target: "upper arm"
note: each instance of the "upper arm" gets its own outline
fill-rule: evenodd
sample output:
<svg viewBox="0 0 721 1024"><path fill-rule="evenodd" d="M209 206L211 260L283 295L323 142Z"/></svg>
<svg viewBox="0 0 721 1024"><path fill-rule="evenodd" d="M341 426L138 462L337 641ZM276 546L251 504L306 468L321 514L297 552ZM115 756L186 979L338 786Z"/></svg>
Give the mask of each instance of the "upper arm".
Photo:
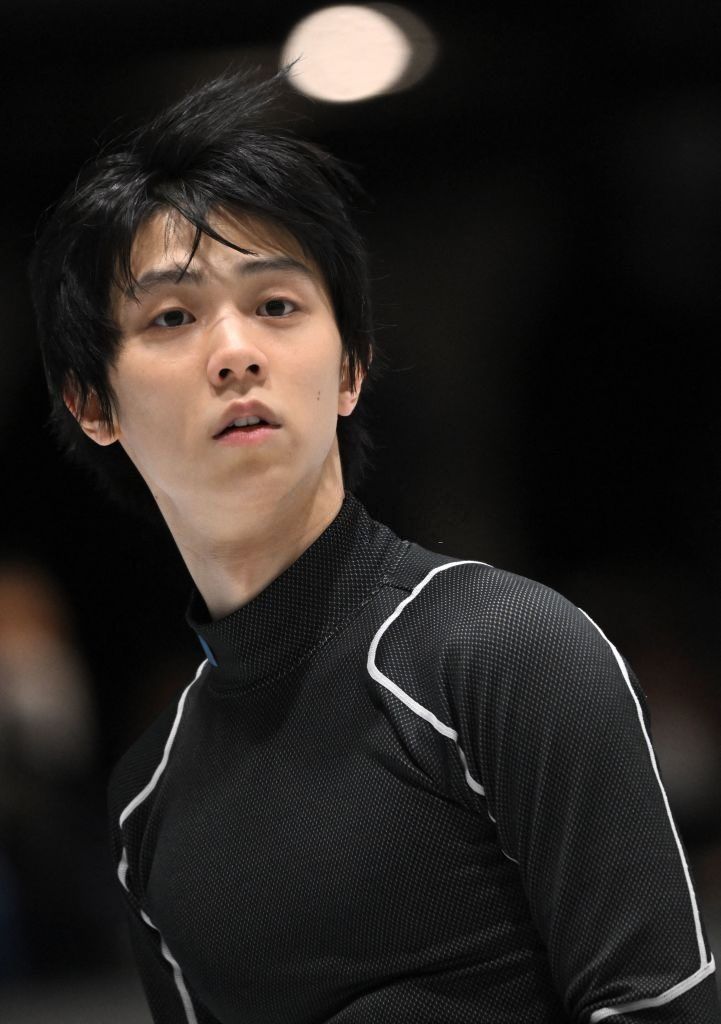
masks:
<svg viewBox="0 0 721 1024"><path fill-rule="evenodd" d="M491 813L496 818L501 844L518 865L533 920L545 944L553 977L573 1020L596 1022L619 1014L620 1007L628 1007L621 1019L642 1023L677 1018L653 1015L678 1011L685 1021L683 1000L705 1001L705 1009L695 1021L718 1021L718 1006L713 991L713 967L687 857L664 791L648 729L648 712L643 692L619 653L590 619L552 591L540 588L527 594L522 624L510 625L498 644L496 672L488 678L477 748Z"/></svg>

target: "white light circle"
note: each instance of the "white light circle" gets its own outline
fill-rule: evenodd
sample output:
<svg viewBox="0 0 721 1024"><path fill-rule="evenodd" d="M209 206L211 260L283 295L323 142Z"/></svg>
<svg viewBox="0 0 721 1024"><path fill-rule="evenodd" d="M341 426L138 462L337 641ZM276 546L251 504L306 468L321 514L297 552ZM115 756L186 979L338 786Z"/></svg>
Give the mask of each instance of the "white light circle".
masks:
<svg viewBox="0 0 721 1024"><path fill-rule="evenodd" d="M296 61L291 80L295 88L307 95L330 102L351 102L363 100L390 90L402 79L408 68L412 57L412 45L398 24L380 10L360 5L338 5L316 11L298 24L290 34L282 53L282 65Z"/></svg>

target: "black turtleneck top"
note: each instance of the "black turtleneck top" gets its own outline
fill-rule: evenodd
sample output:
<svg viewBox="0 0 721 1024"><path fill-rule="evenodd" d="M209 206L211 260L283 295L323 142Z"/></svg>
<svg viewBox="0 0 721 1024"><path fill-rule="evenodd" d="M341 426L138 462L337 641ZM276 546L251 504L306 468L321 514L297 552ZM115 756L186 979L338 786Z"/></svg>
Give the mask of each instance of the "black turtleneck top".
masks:
<svg viewBox="0 0 721 1024"><path fill-rule="evenodd" d="M623 659L590 618L546 587L477 562L451 560L400 540L348 495L337 518L300 558L250 603L213 622L196 595L189 616L207 655L191 684L119 762L111 783L113 841L140 972L156 1024L552 1024L612 1020L621 1024L719 1024L713 965L684 851L669 809L652 748L643 694Z"/></svg>

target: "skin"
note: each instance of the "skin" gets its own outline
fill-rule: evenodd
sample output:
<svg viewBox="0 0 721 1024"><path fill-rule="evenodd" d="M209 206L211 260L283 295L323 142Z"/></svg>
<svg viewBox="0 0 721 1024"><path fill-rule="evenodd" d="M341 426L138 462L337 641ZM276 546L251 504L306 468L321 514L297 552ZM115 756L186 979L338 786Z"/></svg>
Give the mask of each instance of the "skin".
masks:
<svg viewBox="0 0 721 1024"><path fill-rule="evenodd" d="M215 619L251 600L301 555L338 514L344 494L336 432L337 416L352 413L359 394L348 382L340 335L323 278L292 237L275 226L218 212L210 222L222 236L258 255L244 255L204 235L190 266L202 278L158 282L132 295L114 294L112 312L121 332L121 344L109 379L116 398L114 425L103 424L96 401L91 401L79 422L88 436L101 445L120 443L150 488L195 583ZM177 270L186 264L194 230L181 218L158 212L138 230L131 255L135 279L154 271ZM280 426L258 445L222 445L214 437L234 401L264 402ZM302 263L308 272L284 269L242 274L244 264L282 255ZM72 396L65 399L73 412Z"/></svg>

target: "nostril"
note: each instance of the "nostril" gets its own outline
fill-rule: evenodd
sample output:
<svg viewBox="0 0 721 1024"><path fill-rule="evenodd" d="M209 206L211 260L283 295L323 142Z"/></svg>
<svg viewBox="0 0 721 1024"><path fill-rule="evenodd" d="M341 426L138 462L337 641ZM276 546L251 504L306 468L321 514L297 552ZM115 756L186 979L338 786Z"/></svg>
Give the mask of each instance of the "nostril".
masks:
<svg viewBox="0 0 721 1024"><path fill-rule="evenodd" d="M260 364L255 363L253 364L249 364L246 368L246 372L250 372L253 376L259 376L262 372ZM218 372L218 379L223 381L233 372L231 368L226 367L220 369Z"/></svg>

